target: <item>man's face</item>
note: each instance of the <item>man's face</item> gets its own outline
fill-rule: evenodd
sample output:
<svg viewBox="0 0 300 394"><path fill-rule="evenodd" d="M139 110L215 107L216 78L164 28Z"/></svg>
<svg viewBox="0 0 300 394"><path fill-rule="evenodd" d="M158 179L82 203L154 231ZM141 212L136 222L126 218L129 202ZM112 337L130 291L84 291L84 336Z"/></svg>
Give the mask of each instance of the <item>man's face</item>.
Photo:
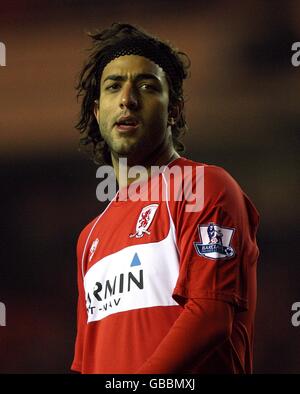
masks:
<svg viewBox="0 0 300 394"><path fill-rule="evenodd" d="M103 71L100 83L100 90L99 105L95 104L95 115L98 121L101 134L115 157L127 157L141 164L151 156L160 147L171 143L170 132L167 127L168 115L169 93L168 83L165 76L165 72L155 63L144 57L136 55L125 55L117 58L107 64ZM125 121L120 117L132 117Z"/></svg>

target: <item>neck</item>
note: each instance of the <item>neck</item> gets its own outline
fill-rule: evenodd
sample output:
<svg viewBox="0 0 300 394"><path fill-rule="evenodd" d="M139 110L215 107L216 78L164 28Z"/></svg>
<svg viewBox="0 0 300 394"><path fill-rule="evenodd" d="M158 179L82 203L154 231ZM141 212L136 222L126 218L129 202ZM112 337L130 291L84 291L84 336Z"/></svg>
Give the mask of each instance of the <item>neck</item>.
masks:
<svg viewBox="0 0 300 394"><path fill-rule="evenodd" d="M151 171L151 166L161 166L166 165L180 156L174 149L173 144L162 151L159 149L153 154L139 163L135 160L132 160L132 158L124 156L120 156L114 153L111 154L114 171L120 188L124 187L131 184L132 182L141 181L145 179L150 175ZM128 174L129 170L136 165L142 166L146 169L142 174L139 170L135 178L129 177Z"/></svg>

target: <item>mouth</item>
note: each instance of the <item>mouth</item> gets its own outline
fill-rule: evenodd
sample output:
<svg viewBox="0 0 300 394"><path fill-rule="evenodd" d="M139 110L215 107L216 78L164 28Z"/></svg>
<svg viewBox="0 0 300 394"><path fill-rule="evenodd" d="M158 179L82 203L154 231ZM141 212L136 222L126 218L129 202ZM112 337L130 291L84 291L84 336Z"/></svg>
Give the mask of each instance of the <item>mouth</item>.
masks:
<svg viewBox="0 0 300 394"><path fill-rule="evenodd" d="M137 130L140 124L140 121L136 118L132 116L128 116L126 117L121 117L115 124L116 127L118 131L122 133L127 132L132 132Z"/></svg>

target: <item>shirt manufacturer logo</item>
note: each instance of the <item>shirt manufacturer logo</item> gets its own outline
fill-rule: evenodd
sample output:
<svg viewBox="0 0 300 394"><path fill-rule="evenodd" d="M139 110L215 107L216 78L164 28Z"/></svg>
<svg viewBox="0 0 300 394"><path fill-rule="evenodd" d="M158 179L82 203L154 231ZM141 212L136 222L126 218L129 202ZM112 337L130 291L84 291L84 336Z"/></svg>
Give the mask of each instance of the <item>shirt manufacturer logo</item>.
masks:
<svg viewBox="0 0 300 394"><path fill-rule="evenodd" d="M97 248L99 241L98 237L97 239L94 240L91 246L89 253L89 262L90 262Z"/></svg>

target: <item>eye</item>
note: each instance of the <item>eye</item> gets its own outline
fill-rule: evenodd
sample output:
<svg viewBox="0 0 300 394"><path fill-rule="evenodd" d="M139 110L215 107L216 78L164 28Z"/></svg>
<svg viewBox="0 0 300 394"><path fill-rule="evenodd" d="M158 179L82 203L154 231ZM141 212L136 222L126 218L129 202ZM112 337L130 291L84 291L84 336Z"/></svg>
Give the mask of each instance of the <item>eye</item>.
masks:
<svg viewBox="0 0 300 394"><path fill-rule="evenodd" d="M140 86L146 90L157 90L157 89L154 85L146 83L145 83Z"/></svg>
<svg viewBox="0 0 300 394"><path fill-rule="evenodd" d="M105 90L115 91L116 90L120 87L120 84L118 83L114 83L111 85L107 86Z"/></svg>

